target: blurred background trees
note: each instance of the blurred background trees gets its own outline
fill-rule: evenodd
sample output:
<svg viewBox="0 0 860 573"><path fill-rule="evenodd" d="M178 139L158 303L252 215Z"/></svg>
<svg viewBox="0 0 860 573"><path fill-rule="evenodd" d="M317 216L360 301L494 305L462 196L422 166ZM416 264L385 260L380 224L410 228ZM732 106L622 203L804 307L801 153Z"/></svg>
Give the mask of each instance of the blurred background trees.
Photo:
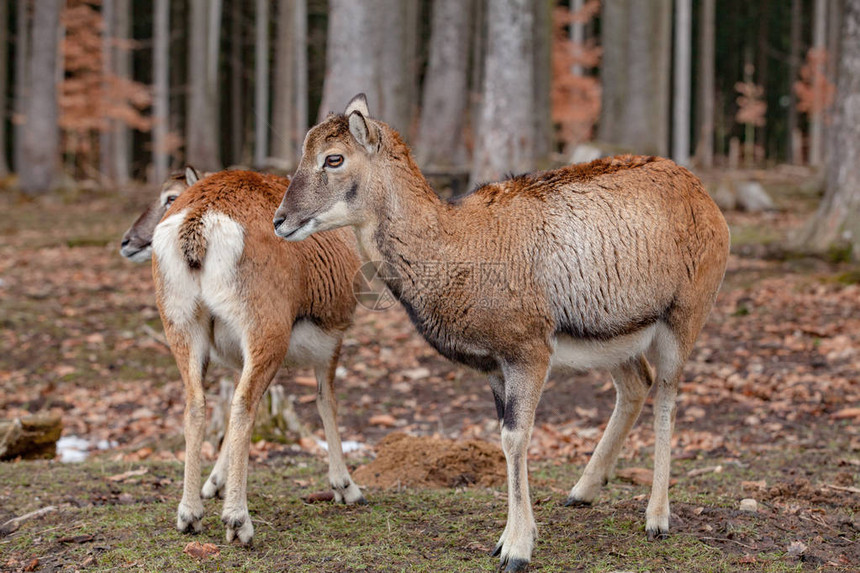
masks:
<svg viewBox="0 0 860 573"><path fill-rule="evenodd" d="M4 0L0 10L0 178L13 172L19 189L36 195L69 178L119 186L130 180L160 181L168 170L190 162L205 171L238 165L289 172L296 164L306 129L330 112L340 112L355 93L366 92L373 114L394 126L413 147L420 164L429 173L461 182L491 180L507 172L549 167L602 154L625 152L661 154L698 169L772 166L781 163L813 166L827 172L828 203L845 210L834 190L851 187L835 175L851 155L840 152L860 135L850 129L858 68L850 65L850 25L858 0L346 0ZM827 243L856 233L833 223Z"/></svg>

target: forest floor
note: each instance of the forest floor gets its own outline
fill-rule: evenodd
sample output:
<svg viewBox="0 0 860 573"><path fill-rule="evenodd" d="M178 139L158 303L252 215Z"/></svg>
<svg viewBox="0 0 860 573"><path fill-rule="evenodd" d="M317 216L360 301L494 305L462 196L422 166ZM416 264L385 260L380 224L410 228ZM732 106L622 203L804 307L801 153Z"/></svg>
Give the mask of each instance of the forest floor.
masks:
<svg viewBox="0 0 860 573"><path fill-rule="evenodd" d="M131 264L118 256L119 238L152 194L139 189L116 193L81 192L29 203L0 193L0 411L5 418L49 410L63 416L64 434L112 446L81 463L22 461L0 464L0 522L51 505L57 510L22 523L16 532L0 535L0 571L131 570L148 571L490 571L498 561L488 555L505 525L506 486L465 469L432 486L403 474L375 475L410 468L357 469L367 482L388 477L392 488L366 487L367 506L351 507L306 502L327 485L325 458L314 445L257 440L252 448L248 503L257 533L252 548L224 544L219 501L208 501L203 533L193 538L174 531L173 523L182 485L182 388L172 357L161 341L149 266ZM734 247L723 289L684 373L674 442L671 537L647 543L643 529L653 438L650 400L626 444L617 475L592 508L570 509L562 505L600 436L614 404L614 391L607 373L552 374L540 405L530 452L531 483L539 534L531 571L856 571L860 565L860 268L843 262L784 255L784 238L808 216L816 203L792 175L764 177L781 210L762 214L728 213ZM383 454L374 450L393 431L428 437L486 440L497 453L498 430L492 398L484 377L444 360L421 340L400 307L378 312L359 308L355 326L347 332L338 380L339 420L345 438L365 446L347 456L353 471ZM310 370L283 371L274 380L294 396L298 417L321 437ZM212 543L197 557L183 552L189 541ZM757 512L739 510L743 498L756 499ZM212 382L231 373L216 368L209 377ZM409 456L416 466L437 455ZM210 468L216 448L208 443L205 452Z"/></svg>

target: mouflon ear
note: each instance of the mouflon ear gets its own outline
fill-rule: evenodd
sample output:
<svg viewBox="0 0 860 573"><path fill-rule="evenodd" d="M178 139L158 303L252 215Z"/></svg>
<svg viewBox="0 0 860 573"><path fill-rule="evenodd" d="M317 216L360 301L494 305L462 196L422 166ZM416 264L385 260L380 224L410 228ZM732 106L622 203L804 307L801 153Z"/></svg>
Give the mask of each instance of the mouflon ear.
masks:
<svg viewBox="0 0 860 573"><path fill-rule="evenodd" d="M360 112L363 116L368 117L370 116L366 97L364 93L359 93L351 99L346 108L344 115L348 117L354 112L356 111Z"/></svg>
<svg viewBox="0 0 860 573"><path fill-rule="evenodd" d="M186 183L189 187L193 185L200 180L200 175L198 171L194 167L189 165L185 170L185 176Z"/></svg>
<svg viewBox="0 0 860 573"><path fill-rule="evenodd" d="M348 117L349 123L349 129L351 134L359 144L369 152L373 152L377 149L378 135L376 127L369 123L361 112L356 110L350 113Z"/></svg>

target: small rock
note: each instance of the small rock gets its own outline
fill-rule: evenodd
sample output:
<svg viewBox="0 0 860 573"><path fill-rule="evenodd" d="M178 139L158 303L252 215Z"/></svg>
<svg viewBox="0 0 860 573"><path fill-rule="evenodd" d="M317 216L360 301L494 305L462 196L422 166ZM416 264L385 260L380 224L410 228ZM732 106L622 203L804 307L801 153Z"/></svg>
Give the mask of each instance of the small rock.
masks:
<svg viewBox="0 0 860 573"><path fill-rule="evenodd" d="M743 181L736 184L736 194L737 204L739 208L745 211L750 212L770 211L776 209L774 202L759 182L755 181Z"/></svg>
<svg viewBox="0 0 860 573"><path fill-rule="evenodd" d="M431 373L429 369L422 367L402 371L401 374L410 380L417 380L429 377Z"/></svg>
<svg viewBox="0 0 860 573"><path fill-rule="evenodd" d="M132 495L128 493L121 493L118 498L118 503L122 505L129 505L135 503Z"/></svg>
<svg viewBox="0 0 860 573"><path fill-rule="evenodd" d="M755 499L750 498L746 498L741 500L740 505L740 510L745 512L756 513L757 511L757 503Z"/></svg>

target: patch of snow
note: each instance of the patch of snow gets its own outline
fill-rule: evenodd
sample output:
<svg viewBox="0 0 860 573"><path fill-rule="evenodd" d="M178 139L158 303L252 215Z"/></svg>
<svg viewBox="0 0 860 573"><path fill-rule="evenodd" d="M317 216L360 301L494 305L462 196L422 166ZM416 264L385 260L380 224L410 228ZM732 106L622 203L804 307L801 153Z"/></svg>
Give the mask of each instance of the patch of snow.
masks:
<svg viewBox="0 0 860 573"><path fill-rule="evenodd" d="M114 448L118 446L117 441L103 439L96 442L92 442L73 435L61 437L56 444L57 454L61 463L77 463L82 462L88 458L90 450L106 450Z"/></svg>
<svg viewBox="0 0 860 573"><path fill-rule="evenodd" d="M347 440L342 442L342 449L344 454L365 449L366 445L360 442L352 440ZM326 451L328 451L328 445L326 441L315 437L314 439L319 446Z"/></svg>
<svg viewBox="0 0 860 573"><path fill-rule="evenodd" d="M88 441L76 436L66 436L60 438L56 444L57 455L62 463L75 463L82 462L88 457L90 445Z"/></svg>

